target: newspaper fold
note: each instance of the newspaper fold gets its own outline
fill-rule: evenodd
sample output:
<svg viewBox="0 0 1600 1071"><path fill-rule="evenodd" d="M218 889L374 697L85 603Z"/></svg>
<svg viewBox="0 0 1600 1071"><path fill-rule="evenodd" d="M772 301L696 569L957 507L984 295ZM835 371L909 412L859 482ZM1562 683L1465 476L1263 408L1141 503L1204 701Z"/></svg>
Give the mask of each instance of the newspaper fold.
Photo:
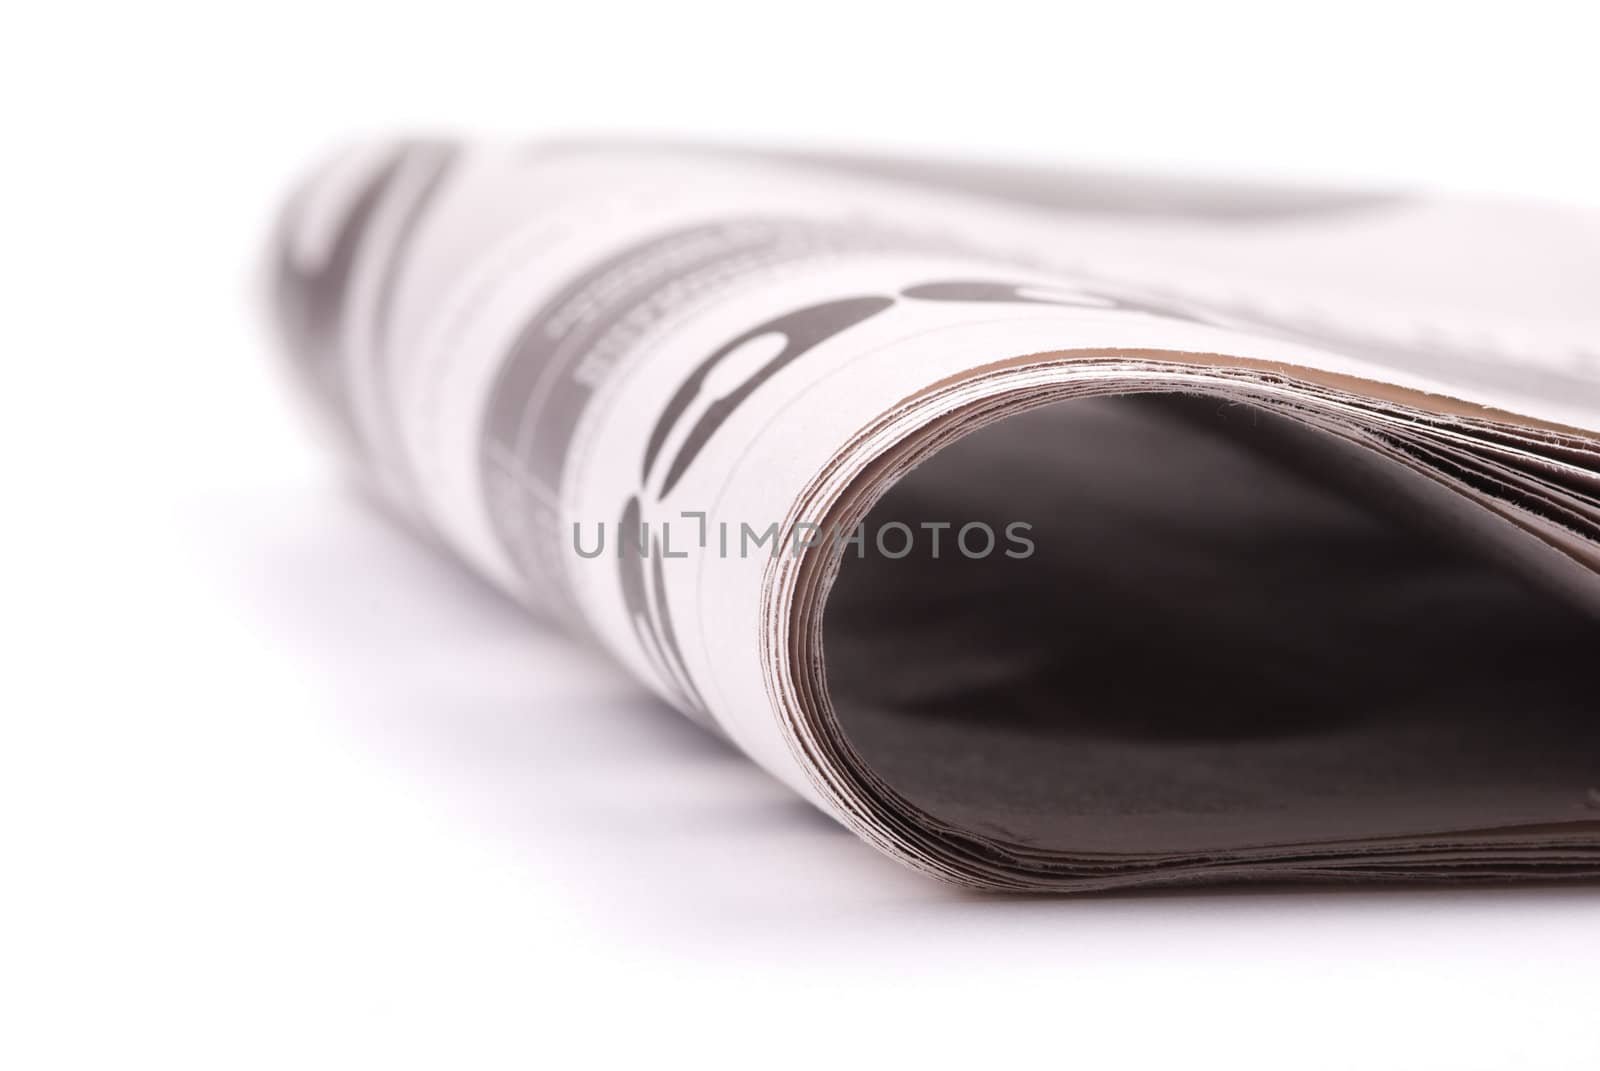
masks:
<svg viewBox="0 0 1600 1071"><path fill-rule="evenodd" d="M659 694L886 853L950 881L992 889L1063 890L1237 879L1490 879L1600 875L1600 377L1600 216L1551 205L1137 180L1029 169L619 142L481 146L416 139L355 146L324 164L289 202L274 249L274 318L315 405L373 490L424 533L540 613L592 638Z"/></svg>

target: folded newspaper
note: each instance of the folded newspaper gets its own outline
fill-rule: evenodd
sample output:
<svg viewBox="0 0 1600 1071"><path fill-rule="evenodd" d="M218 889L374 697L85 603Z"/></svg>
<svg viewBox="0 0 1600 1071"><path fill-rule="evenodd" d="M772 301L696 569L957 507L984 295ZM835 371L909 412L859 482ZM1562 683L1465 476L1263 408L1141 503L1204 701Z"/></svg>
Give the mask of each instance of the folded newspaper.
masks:
<svg viewBox="0 0 1600 1071"><path fill-rule="evenodd" d="M1600 877L1600 214L1538 203L1158 181L1020 168L693 146L588 142L487 146L415 139L352 147L325 163L288 203L273 254L273 316L309 394L371 489L425 534L535 611L604 647L644 684L886 854L949 881L998 890L1072 890L1220 880L1485 880Z"/></svg>

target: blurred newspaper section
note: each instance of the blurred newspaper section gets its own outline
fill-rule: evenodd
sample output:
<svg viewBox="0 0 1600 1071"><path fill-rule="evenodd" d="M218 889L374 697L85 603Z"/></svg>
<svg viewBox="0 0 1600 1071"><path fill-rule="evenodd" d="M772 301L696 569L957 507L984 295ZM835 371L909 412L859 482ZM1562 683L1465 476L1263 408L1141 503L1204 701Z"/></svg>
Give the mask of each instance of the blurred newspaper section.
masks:
<svg viewBox="0 0 1600 1071"><path fill-rule="evenodd" d="M485 146L418 140L356 146L324 164L288 204L274 253L275 321L317 407L364 481L423 532L531 607L600 643L646 684L884 852L951 881L988 888L1060 890L1235 879L1487 880L1600 876L1600 217L1571 208L1460 199L1275 190L823 155L604 143Z"/></svg>

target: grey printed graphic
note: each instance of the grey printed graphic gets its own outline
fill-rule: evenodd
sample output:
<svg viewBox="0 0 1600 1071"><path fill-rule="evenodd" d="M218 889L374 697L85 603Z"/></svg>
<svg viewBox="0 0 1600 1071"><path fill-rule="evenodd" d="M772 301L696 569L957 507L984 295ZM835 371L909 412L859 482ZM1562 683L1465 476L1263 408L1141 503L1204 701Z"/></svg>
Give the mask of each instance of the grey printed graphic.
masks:
<svg viewBox="0 0 1600 1071"><path fill-rule="evenodd" d="M373 448L363 442L348 393L342 346L358 270L375 274L374 297L370 314L376 360L372 368L375 389L384 398L395 286L405 263L413 236L437 190L443 185L458 150L448 142L410 141L396 144L344 212L325 259L316 265L297 263L289 241L279 242L273 283L277 315L286 344L316 396L353 447L370 455ZM378 236L373 222L394 205L401 215L384 248L375 246ZM409 199L403 206L396 203L403 189Z"/></svg>
<svg viewBox="0 0 1600 1071"><path fill-rule="evenodd" d="M790 363L824 342L894 304L893 297L864 297L822 303L776 317L734 337L698 365L674 395L650 436L644 455L640 483L644 494L664 445L675 427L688 416L708 377L723 360L755 340L770 337L783 340L781 350L735 388L708 404L665 471L660 487L651 498L656 504L669 495L707 442L746 398ZM642 648L681 689L683 699L708 721L711 717L683 657L666 599L664 573L665 545L644 556L651 563L653 600L646 597L643 573L646 562L638 555L619 551L620 590ZM618 533L635 532L643 517L637 494L625 505Z"/></svg>
<svg viewBox="0 0 1600 1071"><path fill-rule="evenodd" d="M713 718L686 665L666 597L662 548L644 546L652 538L644 528L639 497L633 495L625 505L618 526L618 542L629 541L633 546L619 546L618 553L620 590L636 640L646 657L656 668L662 680L669 683L685 707L709 725ZM651 576L645 577L648 560Z"/></svg>
<svg viewBox="0 0 1600 1071"><path fill-rule="evenodd" d="M689 227L657 236L605 257L535 309L512 343L490 393L479 463L492 527L534 598L570 616L574 601L556 528L561 476L577 427L597 386L665 321L682 314L729 287L744 283L763 270L847 252L906 247L910 242L898 235L784 219L743 219Z"/></svg>
<svg viewBox="0 0 1600 1071"><path fill-rule="evenodd" d="M316 265L297 263L290 241L279 241L274 269L273 288L276 316L284 342L316 399L356 449L361 447L346 388L341 349L341 327L355 267L383 198L403 164L404 149L397 146L387 161L377 169L343 215L326 257Z"/></svg>
<svg viewBox="0 0 1600 1071"><path fill-rule="evenodd" d="M643 462L642 480L647 482L659 452L675 426L690 409L713 370L730 355L757 340L770 336L782 338L783 349L733 390L711 402L688 435L664 475L657 496L668 496L701 450L743 400L783 368L825 340L893 305L894 298L870 296L827 302L780 316L736 337L698 365L669 402L651 436Z"/></svg>

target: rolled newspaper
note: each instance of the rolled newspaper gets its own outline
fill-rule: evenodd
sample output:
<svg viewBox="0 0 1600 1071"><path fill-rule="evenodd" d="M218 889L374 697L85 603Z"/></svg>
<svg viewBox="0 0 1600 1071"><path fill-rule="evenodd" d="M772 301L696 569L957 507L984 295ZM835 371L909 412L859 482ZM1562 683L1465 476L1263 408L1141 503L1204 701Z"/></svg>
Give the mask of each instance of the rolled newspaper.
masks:
<svg viewBox="0 0 1600 1071"><path fill-rule="evenodd" d="M364 482L423 533L529 607L600 644L642 682L883 852L943 879L988 889L1063 890L1237 879L1501 879L1600 875L1600 215L1573 208L1458 198L1273 189L846 156L599 142L488 146L413 139L356 146L327 161L289 201L273 253L273 316L311 398Z"/></svg>

